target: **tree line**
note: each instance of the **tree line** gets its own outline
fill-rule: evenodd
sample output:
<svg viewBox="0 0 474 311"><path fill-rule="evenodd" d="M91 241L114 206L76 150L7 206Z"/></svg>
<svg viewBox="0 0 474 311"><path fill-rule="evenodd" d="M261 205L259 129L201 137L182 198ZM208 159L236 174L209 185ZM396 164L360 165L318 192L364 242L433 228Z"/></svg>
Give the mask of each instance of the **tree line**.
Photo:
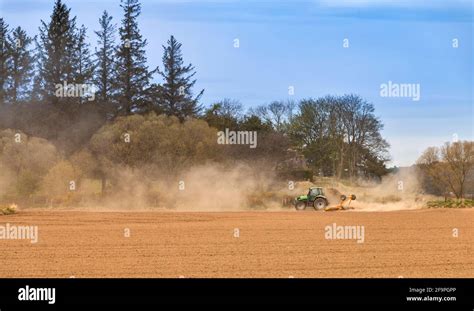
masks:
<svg viewBox="0 0 474 311"><path fill-rule="evenodd" d="M387 173L386 163L390 158L387 150L390 144L380 135L384 125L375 115L374 106L359 96L351 94L342 96L328 96L316 99L304 99L297 103L291 100L283 101L274 101L267 105L262 105L251 109L244 115L241 103L227 99L213 105L205 111L204 118L210 125L221 130L227 128L236 128L244 130L257 130L273 144L291 149L304 156L309 166L317 175L351 179L360 178L378 179ZM241 156L245 155L245 150L238 150ZM270 150L264 150L268 154L275 154Z"/></svg>
<svg viewBox="0 0 474 311"><path fill-rule="evenodd" d="M102 179L104 186L110 177L105 170L119 163L131 168L159 163L158 167L172 170L208 160L261 162L274 168L284 170L295 169L294 160L296 154L305 158L303 167L318 175L342 178L381 178L387 171L385 164L389 159L387 150L388 144L380 134L384 124L376 117L373 104L354 94L305 99L300 101L276 101L244 111L242 103L231 99L224 99L205 107L200 101L205 90L195 91L196 71L193 65L184 63L181 43L172 35L163 47L162 65L156 68L148 67L146 53L147 41L141 34L137 21L142 9L138 0L121 0L123 16L118 25L106 10L100 16L95 34L96 46L92 49L84 26L77 25L76 18L61 0L56 0L49 21L41 21L38 35L31 37L20 26L11 29L4 19L0 17L0 130L11 129L3 132L3 149L0 154L5 156L7 146L26 157L32 153L30 149L46 141L51 159L60 159L80 163L81 169L61 162L61 168L70 172L79 171L89 176ZM258 147L252 150L246 146L215 146L215 132L226 128L239 131L258 131ZM17 131L26 137L37 137L40 140L26 139L34 144L21 150L9 143ZM134 132L135 137L141 137L140 144L123 145L123 134L127 131ZM19 179L26 164L8 160L11 169ZM45 165L38 165L36 171L44 175ZM39 179L32 178L30 182L32 189ZM57 154L53 153L49 142L58 150Z"/></svg>
<svg viewBox="0 0 474 311"><path fill-rule="evenodd" d="M455 141L446 143L440 147L428 147L422 154L417 161L417 166L422 174L422 185L427 193L445 196L445 198L454 197L457 199L464 199L467 195L472 201L474 193L474 142L470 141Z"/></svg>

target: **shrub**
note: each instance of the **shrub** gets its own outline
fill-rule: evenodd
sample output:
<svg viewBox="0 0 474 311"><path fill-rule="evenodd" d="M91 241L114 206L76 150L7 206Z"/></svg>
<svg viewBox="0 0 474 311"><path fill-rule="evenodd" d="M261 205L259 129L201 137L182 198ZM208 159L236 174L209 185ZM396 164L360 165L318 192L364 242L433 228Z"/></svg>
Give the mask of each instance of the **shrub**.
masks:
<svg viewBox="0 0 474 311"><path fill-rule="evenodd" d="M45 195L51 198L58 198L56 197L68 198L67 202L71 193L70 184L72 182L74 182L77 190L78 184L78 175L70 162L65 160L62 160L52 167L43 179L41 187L41 192Z"/></svg>
<svg viewBox="0 0 474 311"><path fill-rule="evenodd" d="M4 206L0 205L0 215L8 215L16 213L17 209L17 206L14 204L10 204L12 205Z"/></svg>
<svg viewBox="0 0 474 311"><path fill-rule="evenodd" d="M30 137L18 131L10 130L0 131L0 167L2 171L3 182L0 183L5 189L8 187L8 193L0 193L1 194L11 196L29 197L38 190L42 178L56 162L58 158L57 150L51 143L42 138Z"/></svg>
<svg viewBox="0 0 474 311"><path fill-rule="evenodd" d="M474 207L474 200L465 199L463 200L442 200L428 201L427 203L427 207L432 208L470 208Z"/></svg>

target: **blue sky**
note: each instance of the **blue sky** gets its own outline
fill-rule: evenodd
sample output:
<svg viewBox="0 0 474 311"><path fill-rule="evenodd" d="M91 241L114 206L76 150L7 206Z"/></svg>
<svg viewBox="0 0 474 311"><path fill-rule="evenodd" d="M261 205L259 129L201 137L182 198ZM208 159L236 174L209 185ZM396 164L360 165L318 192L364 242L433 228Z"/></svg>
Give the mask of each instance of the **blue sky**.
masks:
<svg viewBox="0 0 474 311"><path fill-rule="evenodd" d="M426 147L441 144L456 137L470 140L474 138L473 91L473 2L465 0L306 0L281 1L257 0L195 0L142 0L142 14L138 22L143 34L148 41L147 56L151 67L160 65L163 45L172 33L182 43L185 60L194 64L198 72L196 89L205 88L202 103L206 105L223 98L238 99L246 108L281 99L295 99L352 93L357 93L375 105L377 115L385 125L383 135L391 145L392 165L411 165ZM54 0L0 0L1 15L12 26L22 26L31 35L36 35L41 19L48 21ZM98 29L98 20L103 10L108 10L118 24L123 16L117 0L64 0L78 20L88 28L89 42L94 43L96 39L93 30ZM380 85L389 81L396 83L418 83L421 89L420 101L413 101L409 98L389 98L380 96ZM288 95L288 86L293 86L296 92L293 96ZM349 48L343 48L343 39L349 39ZM234 39L239 39L240 47L234 49ZM453 48L453 39L458 39L459 48Z"/></svg>

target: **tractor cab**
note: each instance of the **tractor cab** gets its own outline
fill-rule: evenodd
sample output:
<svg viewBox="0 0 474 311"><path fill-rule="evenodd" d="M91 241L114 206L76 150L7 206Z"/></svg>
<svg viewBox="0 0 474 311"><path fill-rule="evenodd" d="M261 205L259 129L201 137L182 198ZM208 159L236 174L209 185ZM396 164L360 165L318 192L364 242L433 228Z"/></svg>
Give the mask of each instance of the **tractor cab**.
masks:
<svg viewBox="0 0 474 311"><path fill-rule="evenodd" d="M322 188L318 187L310 187L307 196L310 201L314 201L315 198L319 196L324 196L324 193Z"/></svg>

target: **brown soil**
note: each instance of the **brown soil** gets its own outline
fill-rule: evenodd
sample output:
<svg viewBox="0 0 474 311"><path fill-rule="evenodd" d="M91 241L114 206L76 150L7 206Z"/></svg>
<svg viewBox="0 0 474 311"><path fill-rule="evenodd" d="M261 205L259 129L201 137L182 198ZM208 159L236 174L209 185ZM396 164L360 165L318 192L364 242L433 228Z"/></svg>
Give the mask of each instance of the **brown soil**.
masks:
<svg viewBox="0 0 474 311"><path fill-rule="evenodd" d="M426 210L386 212L245 212L199 213L175 212L97 212L34 210L22 211L18 214L0 217L0 225L37 225L39 229L39 242L33 245L27 240L0 240L0 277L121 277L283 277L396 277L474 277L474 209L448 209ZM326 240L324 227L333 223L340 225L365 225L365 242L360 244L353 240ZM453 231L457 227L459 237L453 237ZM130 231L130 237L124 237L127 227ZM239 230L240 237L234 237L235 229Z"/></svg>

